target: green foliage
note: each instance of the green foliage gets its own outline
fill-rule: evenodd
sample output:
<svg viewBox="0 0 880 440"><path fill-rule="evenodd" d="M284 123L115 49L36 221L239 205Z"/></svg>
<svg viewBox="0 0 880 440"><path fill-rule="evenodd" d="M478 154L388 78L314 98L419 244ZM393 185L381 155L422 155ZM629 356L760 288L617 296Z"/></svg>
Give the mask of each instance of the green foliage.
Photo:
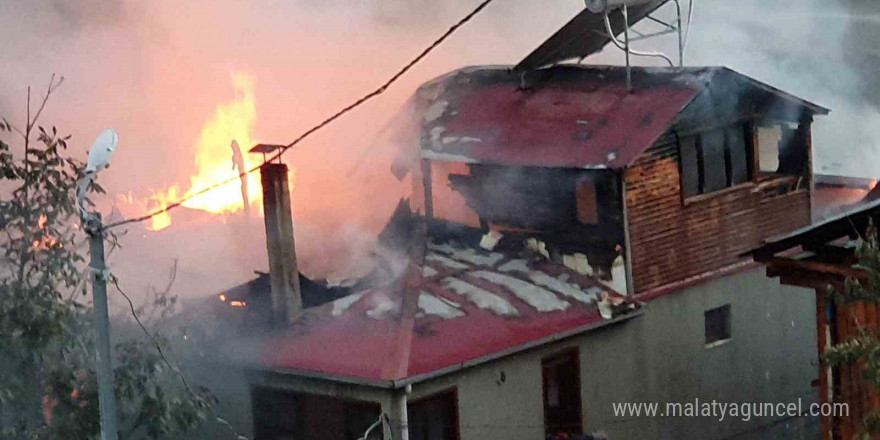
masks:
<svg viewBox="0 0 880 440"><path fill-rule="evenodd" d="M855 279L848 279L842 290L829 289L828 297L840 304L851 304L859 302L880 304L880 244L876 228L870 225L864 238L859 240L856 251L859 262L857 266L868 271L867 283L863 284ZM827 349L823 358L829 365L836 366L859 363L862 367L863 379L876 388L880 388L880 340L875 332L856 323L859 327L858 335ZM880 434L880 409L874 409L864 417L864 432L859 434L857 438L871 439L873 435Z"/></svg>
<svg viewBox="0 0 880 440"><path fill-rule="evenodd" d="M3 230L0 240L2 264L0 268L0 439L100 438L100 418L96 379L93 316L88 303L88 272L84 254L87 237L80 230L75 192L85 164L65 155L70 137L59 135L56 128L44 129L37 121L51 94L61 82L53 79L33 117L29 97L28 119L23 130L2 119L0 124L0 226ZM196 428L207 419L217 401L207 389L190 387L161 351L167 343L161 336L142 336L123 339L115 344L114 385L119 415L119 438L124 439L157 438ZM164 297L162 317L173 303ZM89 193L104 192L99 186L92 184ZM21 142L6 142L17 137Z"/></svg>

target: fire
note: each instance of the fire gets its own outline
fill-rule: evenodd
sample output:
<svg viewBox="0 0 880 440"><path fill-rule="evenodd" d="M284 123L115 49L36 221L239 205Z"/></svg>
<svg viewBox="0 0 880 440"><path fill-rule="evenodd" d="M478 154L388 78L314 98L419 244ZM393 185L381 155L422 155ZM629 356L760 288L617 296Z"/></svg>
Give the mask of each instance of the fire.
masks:
<svg viewBox="0 0 880 440"><path fill-rule="evenodd" d="M181 198L178 184L174 185L163 192L153 192L149 199L148 207L151 212L166 209L170 203L173 203ZM151 218L151 222L150 229L154 231L158 231L166 228L171 225L171 215L167 212L163 212Z"/></svg>
<svg viewBox="0 0 880 440"><path fill-rule="evenodd" d="M45 214L41 214L38 218L37 225L38 231L42 233L40 239L32 241L32 250L47 250L56 246L63 247L63 246L56 238L52 236L46 228L48 218Z"/></svg>
<svg viewBox="0 0 880 440"><path fill-rule="evenodd" d="M185 196L193 195L219 182L232 179L229 183L184 202L183 206L216 214L234 213L249 208L244 206L241 180L236 178L240 172L252 168L259 159L251 160L247 151L257 143L251 134L257 117L253 77L238 73L232 73L232 82L235 93L235 99L229 102L219 104L212 115L203 126L194 150L194 163L196 171L190 178L190 189L184 193L177 184L163 191L153 192L149 199L152 210L164 209L170 204ZM262 198L259 176L254 172L247 176L247 199L250 206L260 202ZM169 213L162 213L152 218L150 229L157 231L170 226L172 221ZM241 151L241 164L245 170L240 170L234 166L234 157L231 142L236 141Z"/></svg>

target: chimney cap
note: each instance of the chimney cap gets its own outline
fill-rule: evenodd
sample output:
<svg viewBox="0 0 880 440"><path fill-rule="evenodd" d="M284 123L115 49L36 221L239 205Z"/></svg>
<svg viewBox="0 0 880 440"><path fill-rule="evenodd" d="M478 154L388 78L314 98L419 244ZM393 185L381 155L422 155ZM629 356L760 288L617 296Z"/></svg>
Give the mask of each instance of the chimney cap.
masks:
<svg viewBox="0 0 880 440"><path fill-rule="evenodd" d="M269 154L277 150L282 150L287 147L285 145L267 144L258 144L248 151L255 154Z"/></svg>

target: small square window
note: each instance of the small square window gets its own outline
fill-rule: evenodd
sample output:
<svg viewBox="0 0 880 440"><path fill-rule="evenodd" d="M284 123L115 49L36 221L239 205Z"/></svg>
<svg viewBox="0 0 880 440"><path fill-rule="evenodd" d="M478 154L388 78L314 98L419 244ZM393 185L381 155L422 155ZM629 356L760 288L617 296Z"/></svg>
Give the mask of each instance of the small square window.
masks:
<svg viewBox="0 0 880 440"><path fill-rule="evenodd" d="M729 304L724 306L709 310L705 312L705 342L707 345L726 340L731 339L731 308Z"/></svg>

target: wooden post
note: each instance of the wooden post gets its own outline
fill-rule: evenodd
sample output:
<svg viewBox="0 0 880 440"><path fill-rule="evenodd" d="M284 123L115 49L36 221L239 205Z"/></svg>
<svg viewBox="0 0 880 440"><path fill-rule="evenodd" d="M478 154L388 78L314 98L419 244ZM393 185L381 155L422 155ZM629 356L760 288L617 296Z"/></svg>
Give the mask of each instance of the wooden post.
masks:
<svg viewBox="0 0 880 440"><path fill-rule="evenodd" d="M817 341L819 360L819 405L831 403L829 391L829 382L830 370L822 358L827 348L828 340L828 325L826 313L826 302L825 295L822 289L815 289L816 299L817 331ZM820 440L832 440L832 425L830 417L826 416L822 416L820 420Z"/></svg>

